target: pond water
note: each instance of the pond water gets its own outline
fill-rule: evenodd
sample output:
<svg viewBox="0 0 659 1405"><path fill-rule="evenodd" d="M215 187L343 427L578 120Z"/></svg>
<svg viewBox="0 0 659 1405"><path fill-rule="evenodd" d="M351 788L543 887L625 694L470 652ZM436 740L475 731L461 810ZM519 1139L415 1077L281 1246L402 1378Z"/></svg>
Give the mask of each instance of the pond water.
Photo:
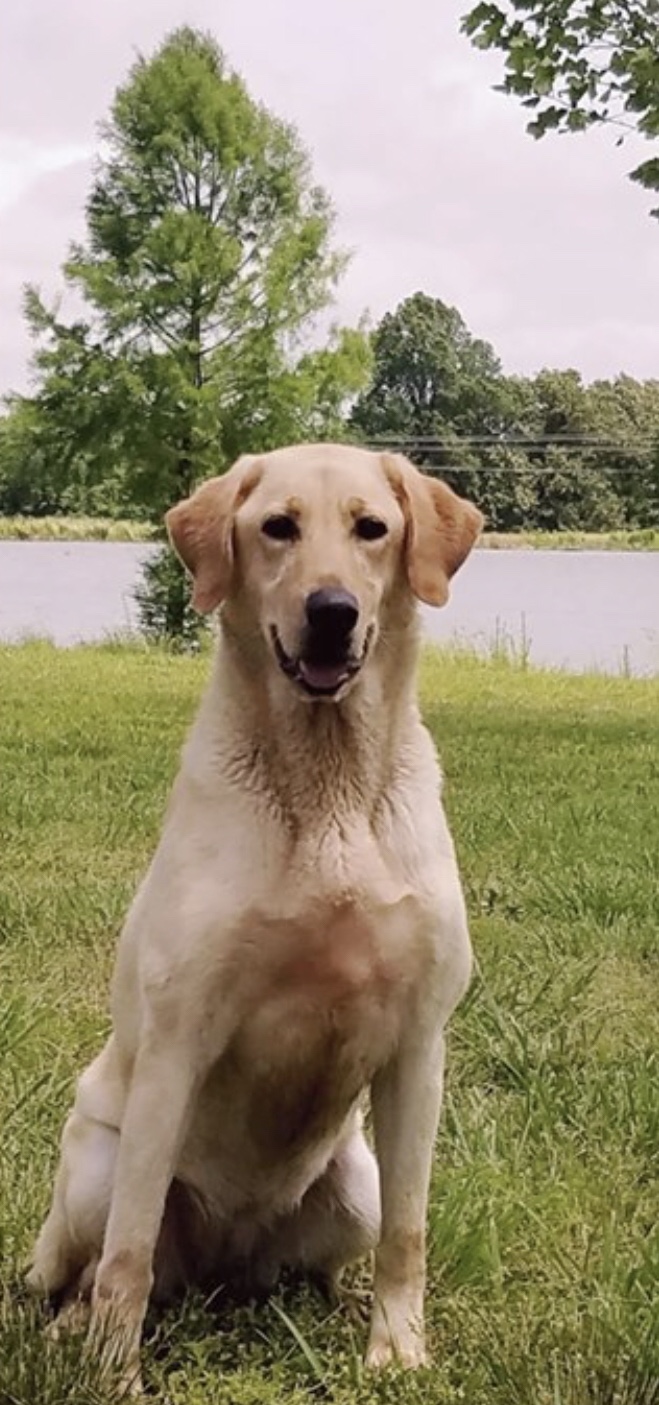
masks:
<svg viewBox="0 0 659 1405"><path fill-rule="evenodd" d="M489 651L497 640L529 654L531 662L579 671L594 668L611 673L659 674L659 553L503 551L477 550L454 579L450 604L439 610L422 607L427 637L437 641L459 640ZM154 548L135 543L0 542L0 639L15 640L28 635L49 636L58 646L101 639L105 634L136 627L136 613L132 593L141 565Z"/></svg>

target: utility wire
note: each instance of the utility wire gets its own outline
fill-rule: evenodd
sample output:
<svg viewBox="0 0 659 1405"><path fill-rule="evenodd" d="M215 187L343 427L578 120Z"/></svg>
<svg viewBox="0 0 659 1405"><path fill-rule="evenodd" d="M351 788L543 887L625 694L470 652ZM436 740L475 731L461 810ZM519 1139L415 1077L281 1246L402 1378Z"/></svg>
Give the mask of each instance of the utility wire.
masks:
<svg viewBox="0 0 659 1405"><path fill-rule="evenodd" d="M569 456L588 454L588 457L605 455L625 458L635 456L649 456L657 449L658 441L647 435L634 440L617 441L589 435L561 435L457 436L449 440L434 436L375 436L368 441L368 447L377 450L391 450L413 455L426 460L435 454L459 454L461 449L481 450L484 460L477 464L449 463L442 465L443 471L461 473L521 470L523 466L492 460L491 455L514 449L532 454L544 454L554 446ZM614 462L607 465L607 473L634 473L638 464ZM534 473L551 473L555 471L554 465L531 461L527 465ZM592 462L579 465L584 471L593 467Z"/></svg>
<svg viewBox="0 0 659 1405"><path fill-rule="evenodd" d="M376 449L395 446L421 450L446 451L462 447L485 447L495 449L518 448L540 448L557 447L578 450L589 449L597 451L628 453L652 450L659 442L659 434L654 438L649 435L623 441L592 436L560 435L455 436L449 439L433 436L404 436L390 435L374 436L368 440L369 447Z"/></svg>

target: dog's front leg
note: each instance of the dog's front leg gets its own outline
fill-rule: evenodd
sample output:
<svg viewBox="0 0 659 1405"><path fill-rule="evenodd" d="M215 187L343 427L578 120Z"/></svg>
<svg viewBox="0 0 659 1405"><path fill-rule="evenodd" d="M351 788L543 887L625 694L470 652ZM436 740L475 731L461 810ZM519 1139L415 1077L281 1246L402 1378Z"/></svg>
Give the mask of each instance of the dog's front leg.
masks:
<svg viewBox="0 0 659 1405"><path fill-rule="evenodd" d="M377 1368L393 1363L412 1368L425 1364L424 1301L426 1266L425 1238L428 1194L434 1143L442 1100L444 1049L443 1030L435 1022L429 1030L422 1019L412 1021L393 1060L376 1076L371 1092L377 1156L380 1170L382 1203L382 1230L375 1263L374 1302L366 1365Z"/></svg>
<svg viewBox="0 0 659 1405"><path fill-rule="evenodd" d="M138 1052L121 1130L111 1203L100 1264L97 1272L92 1301L91 1342L101 1351L104 1361L121 1368L123 1385L134 1394L140 1394L139 1346L140 1336L153 1278L153 1259L167 1196L200 1075L198 1049L192 1040L153 1033Z"/></svg>

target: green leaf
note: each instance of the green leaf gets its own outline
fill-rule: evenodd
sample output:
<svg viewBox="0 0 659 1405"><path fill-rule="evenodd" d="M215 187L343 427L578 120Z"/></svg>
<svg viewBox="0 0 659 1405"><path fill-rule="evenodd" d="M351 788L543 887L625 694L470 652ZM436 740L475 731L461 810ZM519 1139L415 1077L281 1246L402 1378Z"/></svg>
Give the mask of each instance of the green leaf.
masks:
<svg viewBox="0 0 659 1405"><path fill-rule="evenodd" d="M563 103L558 121L553 110L541 110L526 131L538 139L551 127L578 133L593 125L619 121L623 113L631 118L639 134L653 141L659 136L659 8L655 3L644 5L618 0L512 0L505 10L483 4L475 6L463 19L462 26L476 47L500 49L505 61L505 78L496 88L522 98L525 106L533 106L532 96L542 99L552 93Z"/></svg>
<svg viewBox="0 0 659 1405"><path fill-rule="evenodd" d="M645 188L652 190L659 190L659 158L652 158L637 166L631 173L631 179Z"/></svg>

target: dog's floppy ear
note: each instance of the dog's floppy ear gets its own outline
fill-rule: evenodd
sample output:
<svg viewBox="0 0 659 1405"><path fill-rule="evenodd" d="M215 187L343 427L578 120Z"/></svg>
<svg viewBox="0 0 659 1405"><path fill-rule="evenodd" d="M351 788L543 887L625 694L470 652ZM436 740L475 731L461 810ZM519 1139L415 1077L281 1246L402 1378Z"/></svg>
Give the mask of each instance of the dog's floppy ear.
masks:
<svg viewBox="0 0 659 1405"><path fill-rule="evenodd" d="M233 568L233 524L235 512L261 477L258 461L243 455L224 476L212 478L203 484L188 498L183 500L167 512L165 522L172 545L193 579L192 605L201 613L207 613L215 609L226 596L230 588Z"/></svg>
<svg viewBox="0 0 659 1405"><path fill-rule="evenodd" d="M444 483L422 473L401 455L384 454L385 472L402 508L406 522L405 548L407 576L413 592L420 600L433 605L443 605L449 597L449 580L465 560L483 526L484 517L473 504L461 498Z"/></svg>

